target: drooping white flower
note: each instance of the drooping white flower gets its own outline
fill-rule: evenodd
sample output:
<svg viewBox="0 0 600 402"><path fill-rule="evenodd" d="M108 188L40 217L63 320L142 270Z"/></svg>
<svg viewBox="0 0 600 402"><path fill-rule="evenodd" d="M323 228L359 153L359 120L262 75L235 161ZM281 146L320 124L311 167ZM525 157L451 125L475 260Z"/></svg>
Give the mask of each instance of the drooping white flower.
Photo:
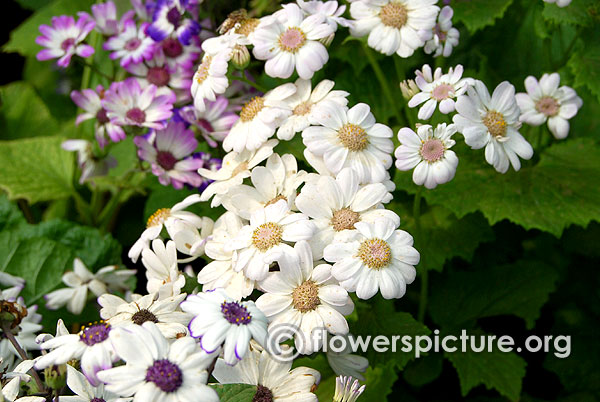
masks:
<svg viewBox="0 0 600 402"><path fill-rule="evenodd" d="M424 103L419 110L418 114L418 118L422 120L428 120L433 114L438 104L440 112L446 114L454 112L455 108L455 100L466 92L469 85L474 81L469 78L462 78L463 70L463 65L457 65L454 69L450 68L448 73L435 78L430 82L426 80L424 76L417 76L416 83L421 91L413 96L408 103L408 106L412 108Z"/></svg>
<svg viewBox="0 0 600 402"><path fill-rule="evenodd" d="M345 348L340 351L334 351L330 348L327 349L326 356L328 363L337 376L351 376L364 382L365 379L363 375L366 371L369 365L368 359L362 356L352 353L352 350L350 342L351 334L348 334L343 337L346 339Z"/></svg>
<svg viewBox="0 0 600 402"><path fill-rule="evenodd" d="M436 5L437 0L359 0L352 3L350 7L350 14L356 20L351 28L351 34L355 36L364 36L368 34L368 45L383 54L390 55L395 53L404 58L410 57L416 49L423 46L430 31L434 28L439 9Z"/></svg>
<svg viewBox="0 0 600 402"><path fill-rule="evenodd" d="M358 174L352 168L346 168L341 170L336 177L321 176L316 180L306 184L296 199L296 205L299 210L310 217L318 228L314 235L309 241L315 259L322 259L324 247L334 242L335 237L349 230L356 230L354 226L356 222L372 222L381 217L386 217L394 221L396 225L400 225L400 218L393 211L384 209L382 205L390 195L387 188L381 183L375 183L364 185L359 184Z"/></svg>
<svg viewBox="0 0 600 402"><path fill-rule="evenodd" d="M510 163L517 172L521 166L519 158L530 159L533 154L533 148L518 131L521 125L519 121L520 111L515 98L515 87L506 80L497 86L491 97L484 83L477 80L468 90L468 96L461 96L456 103L456 109L458 113L453 119L458 131L464 135L466 143L473 149L479 149L485 147L485 157L487 162L493 166L499 173L506 173Z"/></svg>
<svg viewBox="0 0 600 402"><path fill-rule="evenodd" d="M414 281L416 274L414 266L419 262L420 256L418 251L412 247L413 239L411 235L402 230L396 230L397 225L389 219L381 218L372 223L360 222L355 224L356 231L349 232L347 238L342 241L327 246L324 251L324 259L333 263L332 275L340 281L340 285L350 292L355 292L360 299L368 299L372 297L380 290L385 299L400 298L405 294L406 286Z"/></svg>
<svg viewBox="0 0 600 402"><path fill-rule="evenodd" d="M21 382L31 382L31 376L27 374L34 364L34 360L25 360L20 363L11 371L3 372L2 379L6 381L4 384L0 383L0 401L15 402L45 402L47 398L43 397L29 396L18 398L19 393L21 386ZM5 367L5 363L0 357L0 367Z"/></svg>
<svg viewBox="0 0 600 402"><path fill-rule="evenodd" d="M568 6L571 2L573 0L543 0L548 3L553 3L562 8Z"/></svg>
<svg viewBox="0 0 600 402"><path fill-rule="evenodd" d="M348 27L352 27L352 21L342 17L346 9L346 5L339 5L337 0L332 0L327 1L313 0L305 1L303 0L297 0L298 6L302 9L305 14L310 15L320 14L324 17L326 22L330 25L334 32L337 32L338 26Z"/></svg>
<svg viewBox="0 0 600 402"><path fill-rule="evenodd" d="M539 81L533 76L528 76L525 81L525 86L527 93L516 93L516 100L521 111L520 121L536 127L548 122L548 128L557 139L565 139L568 135L570 126L568 120L575 116L583 104L582 100L573 89L567 86L563 86L559 87L560 81L560 76L557 72L550 74L544 74Z"/></svg>
<svg viewBox="0 0 600 402"><path fill-rule="evenodd" d="M73 262L73 271L66 272L63 276L61 281L69 287L56 290L45 295L46 307L50 309L57 309L65 305L67 306L67 310L76 315L81 314L88 300L88 291L92 292L95 296L99 296L105 293L128 289L125 281L136 273L136 270L120 269L115 265L107 266L100 269L95 273L90 272L85 265L79 258L75 258Z"/></svg>
<svg viewBox="0 0 600 402"><path fill-rule="evenodd" d="M153 293L158 292L160 299L181 294L181 289L185 284L185 276L178 270L177 252L175 242L170 240L165 244L161 239L156 239L152 241L152 249L145 249L142 253L142 264L146 267L147 289L148 293Z"/></svg>
<svg viewBox="0 0 600 402"><path fill-rule="evenodd" d="M105 386L102 382L95 387L90 384L83 374L70 365L66 364L67 374L67 385L71 391L76 395L74 396L60 396L60 400L66 402L122 402L131 401L132 398L123 398L109 391L105 390Z"/></svg>
<svg viewBox="0 0 600 402"><path fill-rule="evenodd" d="M203 223L200 231L195 227L184 222L172 222L169 232L171 237L175 244L178 251L191 257L189 257L178 261L181 262L191 262L204 254L204 248L206 243L213 231L214 221L207 217L202 217Z"/></svg>
<svg viewBox="0 0 600 402"><path fill-rule="evenodd" d="M316 120L323 126L312 126L305 129L302 133L303 141L309 151L318 156L322 156L326 166L334 174L338 174L344 167L350 167L357 172L361 183L369 183L382 182L386 176L386 171L392 164L393 143L390 138L394 135L390 128L385 125L377 123L367 104L360 103L348 110L343 106L333 103L322 104Z"/></svg>
<svg viewBox="0 0 600 402"><path fill-rule="evenodd" d="M426 54L434 53L434 57L442 56L446 58L450 56L454 47L458 45L460 34L458 30L452 26L453 9L449 6L444 6L440 12L436 25L433 27L432 38L425 43L424 50Z"/></svg>
<svg viewBox="0 0 600 402"><path fill-rule="evenodd" d="M207 369L213 361L213 357L205 353L197 347L196 341L189 337L182 337L170 344L153 322L146 322L140 326L136 325L125 328L115 328L110 335L110 340L117 354L126 364L121 366L102 371L98 375L106 385L106 389L117 394L127 396L134 396L134 401L177 402L183 402L191 400L198 400L210 402L218 402L219 399L215 391L206 385L209 376Z"/></svg>
<svg viewBox="0 0 600 402"><path fill-rule="evenodd" d="M336 378L336 382L335 393L333 398L333 402L355 402L365 390L365 385L360 386L359 381L352 377L340 376Z"/></svg>
<svg viewBox="0 0 600 402"><path fill-rule="evenodd" d="M423 185L430 190L440 184L448 182L454 177L458 163L458 159L455 153L449 149L456 143L451 137L457 132L454 124L441 123L434 129L429 125L420 125L416 132L409 128L402 128L398 133L398 138L401 144L395 151L396 161L396 167L403 171L414 169L413 174L413 181L418 185Z"/></svg>
<svg viewBox="0 0 600 402"><path fill-rule="evenodd" d="M200 338L200 345L205 352L211 354L223 347L223 358L227 364L233 365L244 358L249 348L249 343L252 338L263 346L267 335L267 320L265 316L252 301L238 302L228 297L223 289L217 289L213 291L190 295L181 305L182 310L195 316L189 324L190 335L195 338Z"/></svg>
<svg viewBox="0 0 600 402"><path fill-rule="evenodd" d="M238 272L243 270L247 278L259 281L265 278L269 269L269 265L283 254L294 254L294 249L287 242L294 242L311 239L316 229L314 223L303 213L290 213L290 208L287 202L283 199L256 211L251 215L250 224L243 227L235 238L226 247L237 252L237 257L234 264L234 270Z"/></svg>
<svg viewBox="0 0 600 402"><path fill-rule="evenodd" d="M302 79L311 79L316 71L320 70L329 58L327 50L319 40L327 37L333 33L333 29L326 21L322 14L316 14L306 17L298 5L293 3L282 5L283 10L272 16L264 18L261 23L250 38L254 46L253 53L258 60L266 60L265 71L270 77L289 78L295 70Z"/></svg>

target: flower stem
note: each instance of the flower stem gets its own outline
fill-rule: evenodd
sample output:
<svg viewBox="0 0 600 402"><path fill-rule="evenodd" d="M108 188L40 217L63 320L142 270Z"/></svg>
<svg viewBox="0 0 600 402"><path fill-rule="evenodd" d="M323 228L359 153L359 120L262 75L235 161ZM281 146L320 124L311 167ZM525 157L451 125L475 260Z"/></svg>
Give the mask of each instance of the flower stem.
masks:
<svg viewBox="0 0 600 402"><path fill-rule="evenodd" d="M421 285L418 315L418 320L422 323L424 320L427 308L428 294L428 272L426 269L422 269L421 276ZM415 237L419 243L422 239L421 224L420 220L421 210L422 187L419 187L414 199L413 210L413 215L415 222ZM423 266L423 258L421 255L420 265Z"/></svg>
<svg viewBox="0 0 600 402"><path fill-rule="evenodd" d="M12 333L9 324L6 322L2 321L1 327L3 332L5 336L10 342L18 353L22 360L30 360L26 352L22 348L15 337ZM38 390L43 391L45 390L45 387L39 376L37 372L33 368L29 371L34 379L38 388Z"/></svg>
<svg viewBox="0 0 600 402"><path fill-rule="evenodd" d="M242 75L238 76L236 75L232 75L232 79L240 81L245 83L249 85L259 91L263 93L267 92L266 88L262 87L261 85L254 82L248 79L244 76L242 71Z"/></svg>
<svg viewBox="0 0 600 402"><path fill-rule="evenodd" d="M386 79L385 75L383 71L377 61L372 51L367 45L363 45L363 49L380 85L382 91L388 102L392 105L394 109L399 123L404 121L398 105L389 87L389 83Z"/></svg>

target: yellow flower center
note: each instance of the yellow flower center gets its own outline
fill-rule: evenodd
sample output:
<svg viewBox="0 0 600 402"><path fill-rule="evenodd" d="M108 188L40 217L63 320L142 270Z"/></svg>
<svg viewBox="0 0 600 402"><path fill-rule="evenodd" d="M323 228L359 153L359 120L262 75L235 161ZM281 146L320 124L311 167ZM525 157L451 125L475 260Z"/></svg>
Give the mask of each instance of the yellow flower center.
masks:
<svg viewBox="0 0 600 402"><path fill-rule="evenodd" d="M492 110L487 112L486 116L483 119L483 123L488 129L491 135L495 137L504 137L507 129L507 125L502 114L496 111Z"/></svg>
<svg viewBox="0 0 600 402"><path fill-rule="evenodd" d="M318 287L313 281L307 280L293 290L292 295L293 302L294 308L302 313L305 313L314 310L320 304L320 300L318 294Z"/></svg>
<svg viewBox="0 0 600 402"><path fill-rule="evenodd" d="M207 55L199 66L196 73L196 80L198 84L202 84L207 78L209 74L209 71L212 60L212 56Z"/></svg>
<svg viewBox="0 0 600 402"><path fill-rule="evenodd" d="M377 238L373 239L364 240L359 247L357 257L361 259L366 266L372 269L377 270L384 268L390 264L392 257L391 249L387 242L381 239Z"/></svg>
<svg viewBox="0 0 600 402"><path fill-rule="evenodd" d="M381 8L379 16L381 21L384 25L392 27L398 29L402 28L406 24L408 17L408 12L405 6L401 4L395 2L391 2Z"/></svg>
<svg viewBox="0 0 600 402"><path fill-rule="evenodd" d="M330 223L333 227L334 230L338 232L343 230L350 229L354 229L354 224L360 221L360 214L351 210L350 208L343 208L335 212L334 212Z"/></svg>
<svg viewBox="0 0 600 402"><path fill-rule="evenodd" d="M306 42L306 37L304 33L300 28L296 27L290 27L280 35L278 41L280 49L284 51L292 53L296 53Z"/></svg>
<svg viewBox="0 0 600 402"><path fill-rule="evenodd" d="M264 98L262 97L256 96L244 105L242 109L240 114L240 118L242 122L248 122L254 119L259 112L264 108Z"/></svg>
<svg viewBox="0 0 600 402"><path fill-rule="evenodd" d="M312 105L313 104L308 101L306 101L296 106L293 110L293 114L296 115L302 116L307 114L311 111Z"/></svg>
<svg viewBox="0 0 600 402"><path fill-rule="evenodd" d="M368 136L365 130L359 126L352 124L348 123L342 126L338 132L338 136L340 140L345 147L351 151L361 151L368 146Z"/></svg>
<svg viewBox="0 0 600 402"><path fill-rule="evenodd" d="M147 222L146 228L150 228L149 227L161 225L164 221L164 220L170 216L170 208L162 208L160 209L159 209L150 216Z"/></svg>
<svg viewBox="0 0 600 402"><path fill-rule="evenodd" d="M261 225L254 230L252 237L252 243L259 251L264 252L268 250L274 246L280 243L282 238L283 232L283 228L279 224L272 222L268 222Z"/></svg>

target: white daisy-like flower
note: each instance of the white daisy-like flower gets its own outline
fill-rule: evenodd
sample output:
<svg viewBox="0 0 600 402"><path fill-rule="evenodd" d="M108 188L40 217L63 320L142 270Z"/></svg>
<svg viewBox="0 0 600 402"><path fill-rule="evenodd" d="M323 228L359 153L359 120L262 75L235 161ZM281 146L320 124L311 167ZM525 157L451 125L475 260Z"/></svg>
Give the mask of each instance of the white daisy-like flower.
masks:
<svg viewBox="0 0 600 402"><path fill-rule="evenodd" d="M557 139L563 139L567 137L569 132L570 126L568 120L575 116L583 104L582 100L573 89L567 86L563 86L559 87L560 81L560 76L557 72L550 74L544 74L539 81L533 76L528 76L525 81L525 86L527 93L516 93L516 100L521 112L520 121L536 127L548 122L548 128Z"/></svg>
<svg viewBox="0 0 600 402"><path fill-rule="evenodd" d="M214 221L207 217L202 217L203 223L200 231L195 227L184 222L173 222L169 230L170 236L175 243L177 250L191 257L189 257L178 261L181 262L190 262L205 254L204 253L204 248L207 241L212 233L214 225Z"/></svg>
<svg viewBox="0 0 600 402"><path fill-rule="evenodd" d="M296 86L292 83L285 83L268 92L263 96L258 96L254 97L242 107L239 120L233 126L223 142L223 149L228 152L230 151L241 152L245 149L251 150L255 150L261 147L275 132L279 126L292 112L285 100L296 92Z"/></svg>
<svg viewBox="0 0 600 402"><path fill-rule="evenodd" d="M56 290L45 295L46 307L53 310L66 305L69 312L78 315L82 312L88 300L88 291L92 293L97 297L107 292L122 291L129 289L125 283L125 281L136 273L136 270L124 269L119 270L116 265L107 266L100 269L95 273L92 273L79 258L75 258L73 262L73 271L66 272L63 276L61 281L69 287Z"/></svg>
<svg viewBox="0 0 600 402"><path fill-rule="evenodd" d="M385 299L400 298L405 294L406 286L414 281L416 274L414 266L419 262L420 256L418 251L412 247L413 239L410 234L402 230L396 230L397 225L389 219L381 218L372 223L359 222L354 225L357 231L349 232L345 240L327 246L324 251L324 259L333 263L332 274L348 292L355 292L360 299L368 299L372 297L379 291Z"/></svg>
<svg viewBox="0 0 600 402"><path fill-rule="evenodd" d="M258 166L253 169L251 175L252 186L242 184L231 189L223 199L223 204L226 209L235 213L245 219L250 219L253 212L266 206L274 203L280 200L286 200L291 209L293 208L297 190L299 186L303 183L306 173L305 171L298 172L297 162L293 155L289 154L280 155L275 153L268 158L265 166Z"/></svg>
<svg viewBox="0 0 600 402"><path fill-rule="evenodd" d="M416 77L421 79L428 83L430 83L436 80L440 79L440 78L443 74L441 67L436 68L433 72L431 68L428 64L426 64L422 66L422 70L416 70L415 73Z"/></svg>
<svg viewBox="0 0 600 402"><path fill-rule="evenodd" d="M211 54L205 53L199 66L194 74L192 82L191 91L196 109L202 112L206 109L205 101L215 101L218 94L223 94L229 85L227 75L228 63L231 57L231 52L227 50L216 54Z"/></svg>
<svg viewBox="0 0 600 402"><path fill-rule="evenodd" d="M442 56L446 58L450 56L454 47L458 45L460 34L458 30L452 26L453 9L449 6L444 6L440 12L437 24L433 27L432 38L425 43L424 50L426 54L434 53L434 57Z"/></svg>
<svg viewBox="0 0 600 402"><path fill-rule="evenodd" d="M417 76L416 83L421 91L413 96L408 103L409 107L413 108L423 103L418 113L418 118L422 120L427 120L432 116L439 102L439 109L441 113L447 114L455 111L455 99L464 94L473 81L471 78L462 78L463 70L463 65L457 65L454 69L450 68L447 74L442 75L436 78L431 81L427 81L424 76ZM423 70L426 70L425 65Z"/></svg>
<svg viewBox="0 0 600 402"><path fill-rule="evenodd" d="M185 284L185 276L178 270L177 252L175 242L171 240L167 241L166 246L164 242L159 239L152 240L152 249L145 249L142 253L142 264L146 267L147 287L148 294L158 292L160 300L161 299L181 294L181 289Z"/></svg>
<svg viewBox="0 0 600 402"><path fill-rule="evenodd" d="M238 301L250 295L254 289L256 281L246 278L243 272L237 272L233 270L233 266L234 252L226 247L229 242L234 238L245 224L239 216L232 212L226 212L216 221L213 234L206 244L205 249L206 255L213 260L201 269L197 277L198 282L203 285L202 289L204 292L213 290L217 288L223 288L227 295L233 299Z"/></svg>
<svg viewBox="0 0 600 402"><path fill-rule="evenodd" d="M559 7L564 7L568 6L571 2L573 0L545 0L543 1L548 3L552 3L556 4Z"/></svg>
<svg viewBox="0 0 600 402"><path fill-rule="evenodd" d="M29 396L18 398L19 392L21 388L21 382L31 382L31 376L27 372L32 369L34 362L33 360L25 360L20 363L11 371L7 372L3 369L2 378L3 382L0 382L0 401L13 402L45 402L47 398L41 397ZM5 367L5 363L0 357L0 367Z"/></svg>
<svg viewBox="0 0 600 402"><path fill-rule="evenodd" d="M315 259L322 259L324 247L334 242L335 237L349 230L355 230L354 225L358 222L374 222L377 218L386 217L394 221L396 225L400 225L400 219L397 214L390 210L384 209L382 205L391 195L383 183L374 183L360 186L358 175L352 168L344 168L336 177L326 176L321 176L316 180L306 184L296 199L296 205L299 210L310 217L318 228L314 235L309 241Z"/></svg>
<svg viewBox="0 0 600 402"><path fill-rule="evenodd" d="M473 149L479 149L485 147L485 157L487 162L493 166L499 173L506 173L510 163L517 172L521 166L519 157L527 160L533 156L533 148L518 131L521 125L519 121L520 110L515 97L515 87L506 80L497 86L491 97L487 88L483 82L476 80L468 90L468 96L461 96L456 103L456 109L459 114L453 116L453 121L465 138L465 142Z"/></svg>
<svg viewBox="0 0 600 402"><path fill-rule="evenodd" d="M333 398L333 402L355 402L365 390L365 385L360 386L359 382L351 376L350 377L342 376L337 376L336 379L336 383L335 392Z"/></svg>
<svg viewBox="0 0 600 402"><path fill-rule="evenodd" d="M453 179L458 163L458 157L450 148L455 145L455 141L451 138L456 132L455 124L440 123L434 130L431 125L419 125L416 134L411 128L403 128L398 131L398 138L401 144L395 151L396 167L400 170L405 171L413 169L413 181L418 185L423 185L430 190L440 184L446 183Z"/></svg>
<svg viewBox="0 0 600 402"><path fill-rule="evenodd" d="M100 317L113 327L125 326L134 324L141 325L145 322L149 321L155 323L158 328L165 337L170 339L179 337L187 334L187 325L192 317L180 310L179 305L185 298L187 294L182 294L165 298L158 300L158 293L153 293L143 296L136 295L132 302L128 302L117 296L110 294L104 294L98 298L98 303L103 307L100 311Z"/></svg>
<svg viewBox="0 0 600 402"><path fill-rule="evenodd" d="M368 359L359 355L353 354L350 342L351 334L344 335L346 339L345 348L340 351L334 351L329 348L327 349L326 356L328 362L330 366L337 376L351 376L365 382L365 378L363 375L366 371L369 365Z"/></svg>
<svg viewBox="0 0 600 402"><path fill-rule="evenodd" d="M288 105L287 109L291 110L292 112L281 125L277 131L277 137L281 140L291 140L297 132L301 132L312 124L318 124L315 115L323 102L335 102L345 107L348 102L347 97L349 93L345 91L337 90L332 90L335 84L332 80L322 80L311 92L311 81L299 78L295 83L297 90L292 96L288 97L285 101Z"/></svg>
<svg viewBox="0 0 600 402"><path fill-rule="evenodd" d="M283 254L295 254L294 248L285 242L295 242L303 240L309 240L313 235L316 229L315 224L303 213L290 213L290 208L286 200L280 200L275 203L258 210L251 215L250 224L243 227L238 234L226 247L237 252L236 258L234 262L234 270L238 272L243 271L247 278L259 281L265 278L269 270L269 265Z"/></svg>
<svg viewBox="0 0 600 402"><path fill-rule="evenodd" d="M326 166L334 174L338 174L344 167L350 167L358 173L360 183L381 182L385 179L387 170L392 164L393 143L391 139L393 133L390 128L385 125L377 123L367 104L360 103L348 110L343 106L333 103L328 103L322 105L316 117L318 122L322 126L312 126L305 129L302 133L303 141L309 151L318 156L322 156Z"/></svg>
<svg viewBox="0 0 600 402"><path fill-rule="evenodd" d="M327 37L333 33L333 28L326 21L322 14L317 14L306 17L298 5L294 3L282 5L283 9L275 15L263 19L250 38L254 46L253 51L254 56L260 60L266 60L265 71L270 77L289 78L296 69L300 78L311 79L316 71L320 70L328 60L329 56L326 47L319 40Z"/></svg>
<svg viewBox="0 0 600 402"><path fill-rule="evenodd" d="M74 396L60 396L60 400L66 402L124 402L131 401L133 398L122 398L118 395L106 390L105 389L105 385L101 383L96 387L92 386L83 374L70 365L66 364L67 374L67 385L71 391L76 395Z"/></svg>
<svg viewBox="0 0 600 402"><path fill-rule="evenodd" d="M351 28L351 34L355 36L364 36L368 34L368 45L383 54L390 55L395 53L404 58L410 57L416 49L423 46L427 37L435 25L439 9L436 5L437 0L362 0L351 3L350 14L356 20Z"/></svg>
<svg viewBox="0 0 600 402"><path fill-rule="evenodd" d="M154 323L147 322L140 326L136 325L126 328L115 328L110 335L110 340L120 358L125 361L125 365L102 371L98 375L106 385L106 389L117 394L127 396L134 396L134 401L173 402L185 402L193 400L198 400L210 402L219 402L218 394L206 384L209 376L207 369L214 359L199 349L195 341L189 337L183 337L170 344Z"/></svg>
<svg viewBox="0 0 600 402"><path fill-rule="evenodd" d="M248 351L250 340L253 339L262 345L266 342L267 330L267 320L265 316L252 301L238 302L228 297L223 289L215 289L214 291L190 295L181 305L182 310L195 316L189 324L190 335L195 338L200 338L200 345L205 352L212 354L223 346L223 358L227 364L232 365L243 359Z"/></svg>
<svg viewBox="0 0 600 402"><path fill-rule="evenodd" d="M317 396L311 392L320 381L320 375L318 371L307 367L299 367L292 369L292 361L282 361L274 359L269 353L256 345L252 344L249 352L243 360L234 366L228 365L226 361L218 358L212 375L222 384L244 383L258 386L253 400L262 401L285 402L289 401L318 402ZM283 353L288 352L290 347L282 344Z"/></svg>
<svg viewBox="0 0 600 402"><path fill-rule="evenodd" d="M279 142L275 139L271 139L254 152L246 149L241 152L231 152L224 156L220 169L216 171L202 168L198 170L199 174L204 177L214 181L208 185L201 195L201 201L207 201L214 196L210 207L218 207L221 203L222 197L232 189L242 184L244 179L251 176L251 170L253 168L273 154L273 149Z"/></svg>
<svg viewBox="0 0 600 402"><path fill-rule="evenodd" d="M342 17L346 9L346 5L339 5L337 0L332 0L327 1L313 0L305 1L303 0L297 0L298 6L308 15L320 14L324 17L326 22L330 25L334 32L337 32L338 26L348 27L352 27L352 21Z"/></svg>
<svg viewBox="0 0 600 402"><path fill-rule="evenodd" d="M295 337L302 337L303 341L295 343L301 354L310 354L322 348L324 339L313 340L312 331L324 329L335 335L348 333L349 328L345 317L353 312L354 305L346 290L341 287L331 274L331 266L325 263L314 266L312 253L310 247L306 241L300 241L293 247L297 255L287 253L277 260L281 271L269 273L259 286L265 293L258 298L256 302L257 307L263 311L269 320L269 329L274 328L281 324L288 324L296 327L300 330Z"/></svg>

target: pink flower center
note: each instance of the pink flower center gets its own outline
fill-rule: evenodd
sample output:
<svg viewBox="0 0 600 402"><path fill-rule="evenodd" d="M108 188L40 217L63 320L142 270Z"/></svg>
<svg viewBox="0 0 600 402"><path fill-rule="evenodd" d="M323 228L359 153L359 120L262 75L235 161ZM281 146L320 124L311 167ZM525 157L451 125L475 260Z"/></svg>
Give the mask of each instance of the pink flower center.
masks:
<svg viewBox="0 0 600 402"><path fill-rule="evenodd" d="M167 38L162 43L162 48L165 55L170 58L175 58L179 56L183 53L183 48L181 44L178 40L171 38Z"/></svg>
<svg viewBox="0 0 600 402"><path fill-rule="evenodd" d="M145 112L140 109L136 107L131 109L127 111L126 116L127 118L137 124L141 124L146 121L145 120L146 117Z"/></svg>
<svg viewBox="0 0 600 402"><path fill-rule="evenodd" d="M257 227L254 231L252 237L252 242L254 246L261 252L265 252L274 246L280 243L282 238L283 232L283 228L279 224L272 222L267 222Z"/></svg>
<svg viewBox="0 0 600 402"><path fill-rule="evenodd" d="M422 158L428 162L435 162L441 159L444 154L445 148L441 140L437 139L429 139L424 141L421 147L420 152Z"/></svg>
<svg viewBox="0 0 600 402"><path fill-rule="evenodd" d="M177 160L170 152L166 151L159 151L157 154L156 159L157 163L164 169L168 171L173 169L177 161Z"/></svg>
<svg viewBox="0 0 600 402"><path fill-rule="evenodd" d="M434 34L438 36L439 40L443 42L444 41L446 40L447 32L442 30L440 25L441 24L437 23L433 30Z"/></svg>
<svg viewBox="0 0 600 402"><path fill-rule="evenodd" d="M181 18L181 13L175 6L168 11L166 18L167 17L168 22L172 24L175 28L179 27L180 22Z"/></svg>
<svg viewBox="0 0 600 402"><path fill-rule="evenodd" d="M436 86L432 92L432 97L438 101L441 101L450 97L451 97L454 92L454 89L452 85L446 84L441 84L437 86Z"/></svg>
<svg viewBox="0 0 600 402"><path fill-rule="evenodd" d="M204 130L207 132L211 133L215 131L212 125L208 120L202 118L197 120L197 124Z"/></svg>
<svg viewBox="0 0 600 402"><path fill-rule="evenodd" d="M132 51L137 49L141 44L142 43L140 39L136 38L133 38L126 42L124 48L129 51Z"/></svg>
<svg viewBox="0 0 600 402"><path fill-rule="evenodd" d="M74 45L75 41L76 40L72 38L68 38L64 40L61 45L61 49L65 51L69 51L67 50Z"/></svg>
<svg viewBox="0 0 600 402"><path fill-rule="evenodd" d="M548 96L542 98L536 103L535 107L537 111L549 117L555 116L559 112L560 106L558 102L555 98Z"/></svg>
<svg viewBox="0 0 600 402"><path fill-rule="evenodd" d="M373 239L368 239L363 241L359 247L357 257L360 258L367 267L376 270L384 268L390 264L392 260L392 256L391 249L387 242L381 239L375 238Z"/></svg>
<svg viewBox="0 0 600 402"><path fill-rule="evenodd" d="M282 50L288 52L295 53L303 46L306 41L305 34L297 27L288 28L288 29L280 35L279 40L279 45Z"/></svg>
<svg viewBox="0 0 600 402"><path fill-rule="evenodd" d="M166 86L170 80L170 75L165 67L152 67L148 69L147 75L147 79L150 83L155 85L158 87Z"/></svg>
<svg viewBox="0 0 600 402"><path fill-rule="evenodd" d="M102 125L107 123L111 120L107 117L107 113L105 109L103 108L101 108L96 114L96 118L99 124L100 124Z"/></svg>

